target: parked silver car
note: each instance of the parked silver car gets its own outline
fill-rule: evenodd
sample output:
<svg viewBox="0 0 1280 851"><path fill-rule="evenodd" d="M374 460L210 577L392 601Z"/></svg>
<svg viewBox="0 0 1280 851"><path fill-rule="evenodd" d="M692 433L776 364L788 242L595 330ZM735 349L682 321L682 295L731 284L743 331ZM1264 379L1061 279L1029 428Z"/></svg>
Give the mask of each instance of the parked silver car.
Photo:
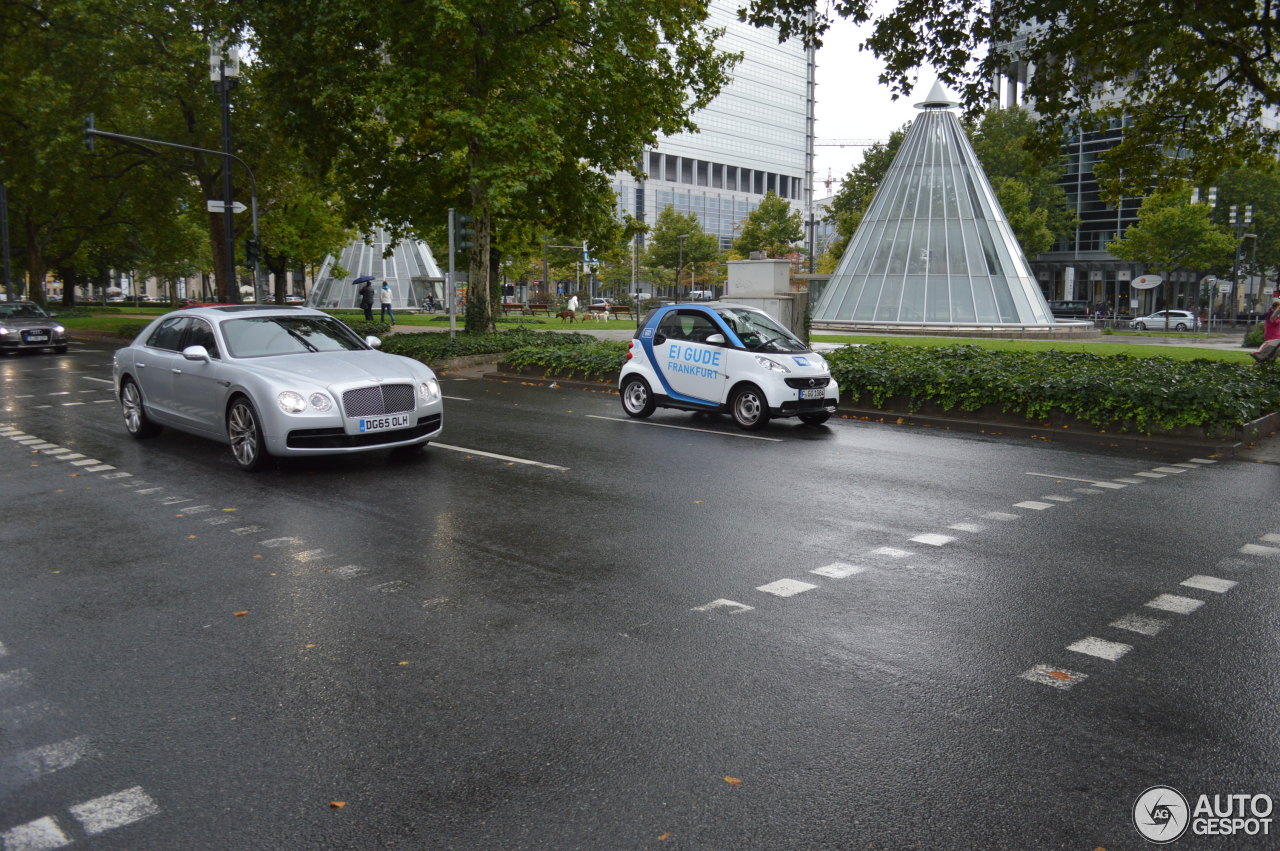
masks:
<svg viewBox="0 0 1280 851"><path fill-rule="evenodd" d="M1149 328L1155 330L1165 330L1166 328L1179 331L1198 330L1200 325L1198 317L1194 312L1183 310L1165 310L1134 319L1130 323L1130 327L1140 330L1145 330Z"/></svg>
<svg viewBox="0 0 1280 851"><path fill-rule="evenodd" d="M49 314L36 302L18 301L14 302L0 302L0 350L40 349L51 348L60 353L67 351L67 337L64 327L56 321L54 314Z"/></svg>
<svg viewBox="0 0 1280 851"><path fill-rule="evenodd" d="M229 444L236 463L247 471L262 469L272 457L348 453L399 447L420 448L441 433L443 420L441 390L433 370L416 360L376 351L377 337L361 338L341 321L315 309L285 306L228 305L190 308L165 314L149 324L130 345L114 353L114 377L127 431L136 438L146 438L165 426Z"/></svg>

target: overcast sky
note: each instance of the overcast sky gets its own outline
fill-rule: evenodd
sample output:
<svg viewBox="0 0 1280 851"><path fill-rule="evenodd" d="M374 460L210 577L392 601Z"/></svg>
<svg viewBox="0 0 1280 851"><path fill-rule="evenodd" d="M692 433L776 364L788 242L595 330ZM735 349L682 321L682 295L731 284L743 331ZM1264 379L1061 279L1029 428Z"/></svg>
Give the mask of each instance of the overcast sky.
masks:
<svg viewBox="0 0 1280 851"><path fill-rule="evenodd" d="M844 19L838 17L817 53L816 132L819 141L834 139L872 139L886 141L891 132L914 118L917 112L913 104L924 99L936 79L928 68L920 73L912 97L892 100L888 88L877 81L882 68L881 63L868 51L858 52L859 29ZM839 190L839 181L861 160L864 147L833 147L820 145L815 148L815 199L822 198ZM829 173L833 181L829 192L824 184Z"/></svg>

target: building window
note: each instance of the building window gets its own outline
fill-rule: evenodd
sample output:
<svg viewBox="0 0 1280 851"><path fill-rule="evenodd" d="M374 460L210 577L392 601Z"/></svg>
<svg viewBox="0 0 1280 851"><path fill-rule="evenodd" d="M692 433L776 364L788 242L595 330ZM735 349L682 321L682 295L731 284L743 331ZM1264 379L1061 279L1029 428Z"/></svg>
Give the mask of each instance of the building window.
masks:
<svg viewBox="0 0 1280 851"><path fill-rule="evenodd" d="M665 180L669 182L676 182L678 174L678 158L673 155L665 155Z"/></svg>
<svg viewBox="0 0 1280 851"><path fill-rule="evenodd" d="M777 175L773 173L769 173L765 176L767 180L766 185L766 190L777 194L778 188Z"/></svg>
<svg viewBox="0 0 1280 851"><path fill-rule="evenodd" d="M763 195L765 190L765 173L757 169L754 173L754 194Z"/></svg>
<svg viewBox="0 0 1280 851"><path fill-rule="evenodd" d="M699 160L697 163L697 175L696 182L698 186L708 186L708 168L710 164L705 161Z"/></svg>
<svg viewBox="0 0 1280 851"><path fill-rule="evenodd" d="M649 179L662 179L662 154L655 152L649 152L649 166L647 172Z"/></svg>
<svg viewBox="0 0 1280 851"><path fill-rule="evenodd" d="M726 166L726 183L725 188L734 191L738 191L738 168L733 166Z"/></svg>
<svg viewBox="0 0 1280 851"><path fill-rule="evenodd" d="M724 167L722 164L712 163L712 188L724 188Z"/></svg>

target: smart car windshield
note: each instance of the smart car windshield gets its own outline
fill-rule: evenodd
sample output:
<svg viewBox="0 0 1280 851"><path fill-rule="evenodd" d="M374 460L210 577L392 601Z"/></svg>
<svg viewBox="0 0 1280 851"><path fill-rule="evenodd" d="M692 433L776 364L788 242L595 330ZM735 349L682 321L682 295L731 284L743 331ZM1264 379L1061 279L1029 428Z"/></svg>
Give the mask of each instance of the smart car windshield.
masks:
<svg viewBox="0 0 1280 851"><path fill-rule="evenodd" d="M369 347L343 323L329 317L311 316L267 316L228 320L221 324L229 353L234 357L242 358L313 352L362 350Z"/></svg>
<svg viewBox="0 0 1280 851"><path fill-rule="evenodd" d="M716 310L718 314L734 331L748 351L755 351L781 353L802 353L808 351L808 347L790 332L766 314L757 311L738 308L727 307Z"/></svg>
<svg viewBox="0 0 1280 851"><path fill-rule="evenodd" d="M48 314L38 305L34 303L13 303L9 304L0 304L0 319L17 318L47 318Z"/></svg>

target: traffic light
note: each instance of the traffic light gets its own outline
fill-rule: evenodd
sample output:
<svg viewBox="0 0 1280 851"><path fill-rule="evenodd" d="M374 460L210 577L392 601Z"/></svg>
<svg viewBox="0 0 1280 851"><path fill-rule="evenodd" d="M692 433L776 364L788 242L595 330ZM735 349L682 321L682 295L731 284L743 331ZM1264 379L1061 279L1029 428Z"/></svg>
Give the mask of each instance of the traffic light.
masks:
<svg viewBox="0 0 1280 851"><path fill-rule="evenodd" d="M260 242L252 238L245 240L244 248L247 265L255 265L260 259Z"/></svg>
<svg viewBox="0 0 1280 851"><path fill-rule="evenodd" d="M94 114L90 113L84 118L84 143L87 150L91 152L95 151L95 144L96 140L94 134L95 127L94 124Z"/></svg>
<svg viewBox="0 0 1280 851"><path fill-rule="evenodd" d="M473 248L475 235L474 220L473 216L454 212L455 224L455 248L459 251L465 251Z"/></svg>

